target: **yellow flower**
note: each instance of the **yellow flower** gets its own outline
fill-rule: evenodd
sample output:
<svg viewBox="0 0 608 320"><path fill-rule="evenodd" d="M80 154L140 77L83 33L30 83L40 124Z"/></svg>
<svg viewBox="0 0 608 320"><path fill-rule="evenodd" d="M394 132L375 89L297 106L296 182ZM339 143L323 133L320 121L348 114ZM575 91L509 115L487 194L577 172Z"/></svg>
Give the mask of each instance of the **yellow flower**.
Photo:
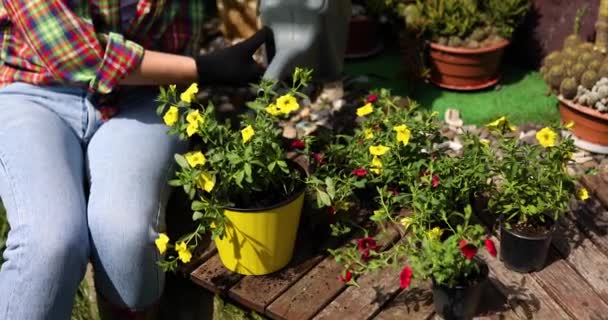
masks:
<svg viewBox="0 0 608 320"><path fill-rule="evenodd" d="M279 109L275 104L271 104L265 108L265 111L271 115L273 116L277 116L281 114L281 109Z"/></svg>
<svg viewBox="0 0 608 320"><path fill-rule="evenodd" d="M373 167L369 170L376 174L380 174L382 171L383 164L382 163L378 156L374 156L372 161L371 163L371 167Z"/></svg>
<svg viewBox="0 0 608 320"><path fill-rule="evenodd" d="M160 254L164 254L165 253L170 239L169 238L165 233L160 233L158 238L155 241L156 246L158 249Z"/></svg>
<svg viewBox="0 0 608 320"><path fill-rule="evenodd" d="M198 123L191 123L187 126L186 131L187 134L189 138L190 137L196 133L198 132L199 127Z"/></svg>
<svg viewBox="0 0 608 320"><path fill-rule="evenodd" d="M356 112L357 116L362 117L363 117L372 113L373 111L373 106L371 103L367 103L362 107L358 108Z"/></svg>
<svg viewBox="0 0 608 320"><path fill-rule="evenodd" d="M501 126L502 126L507 123L507 120L505 116L503 116L492 122L487 124L486 127L491 128L497 128Z"/></svg>
<svg viewBox="0 0 608 320"><path fill-rule="evenodd" d="M584 201L588 199L589 198L589 194L587 189L585 188L580 188L578 192L578 197L579 199Z"/></svg>
<svg viewBox="0 0 608 320"><path fill-rule="evenodd" d="M486 146L486 147L490 145L490 140L486 139L480 139L479 141L482 145Z"/></svg>
<svg viewBox="0 0 608 320"><path fill-rule="evenodd" d="M191 103L193 99L195 99L198 92L198 87L197 83L192 83L187 90L180 94L180 100L187 103Z"/></svg>
<svg viewBox="0 0 608 320"><path fill-rule="evenodd" d="M565 124L565 128L569 130L572 130L573 129L575 124L574 123L573 121L569 121L569 122Z"/></svg>
<svg viewBox="0 0 608 320"><path fill-rule="evenodd" d="M393 128L396 132L397 133L397 137L396 137L398 142L402 142L404 146L408 144L411 136L411 132L407 127L406 125L400 125Z"/></svg>
<svg viewBox="0 0 608 320"><path fill-rule="evenodd" d="M178 253L178 257L183 263L187 263L191 261L192 255L186 243L185 242L181 242L176 244L175 249Z"/></svg>
<svg viewBox="0 0 608 320"><path fill-rule="evenodd" d="M370 154L374 155L375 156L381 156L383 155L390 150L390 148L382 145L377 145L379 146L370 146L369 149Z"/></svg>
<svg viewBox="0 0 608 320"><path fill-rule="evenodd" d="M537 132L536 137L536 138L543 147L554 147L556 141L557 135L554 131L547 127L544 128Z"/></svg>
<svg viewBox="0 0 608 320"><path fill-rule="evenodd" d="M400 222L406 229L413 223L413 219L410 217L405 217L401 219Z"/></svg>
<svg viewBox="0 0 608 320"><path fill-rule="evenodd" d="M241 130L242 140L243 138L243 143L246 143L251 140L252 137L254 136L255 132L251 125L248 126Z"/></svg>
<svg viewBox="0 0 608 320"><path fill-rule="evenodd" d="M210 227L212 229L216 229L217 227L215 223L216 222L211 222Z"/></svg>
<svg viewBox="0 0 608 320"><path fill-rule="evenodd" d="M282 96L277 99L276 104L277 108L284 114L288 114L299 109L299 105L296 98L292 95L291 94L287 94L283 96Z"/></svg>
<svg viewBox="0 0 608 320"><path fill-rule="evenodd" d="M195 167L198 165L204 165L206 162L206 157L199 151L195 151L197 152L191 152L186 154L185 157L188 163L191 167Z"/></svg>
<svg viewBox="0 0 608 320"><path fill-rule="evenodd" d="M179 117L179 112L177 107L173 106L171 106L162 118L167 126L173 126L177 121Z"/></svg>
<svg viewBox="0 0 608 320"><path fill-rule="evenodd" d="M517 131L518 127L514 125L509 125L509 129L512 133L513 132Z"/></svg>
<svg viewBox="0 0 608 320"><path fill-rule="evenodd" d="M430 115L430 117L436 117L439 113L437 111L433 111Z"/></svg>
<svg viewBox="0 0 608 320"><path fill-rule="evenodd" d="M439 227L436 227L427 232L427 237L432 240L433 239L438 239L442 236L443 232Z"/></svg>
<svg viewBox="0 0 608 320"><path fill-rule="evenodd" d="M206 121L205 120L200 114L198 110L194 110L196 111L192 111L187 115L186 119L188 123L194 125L202 124Z"/></svg>
<svg viewBox="0 0 608 320"><path fill-rule="evenodd" d="M374 130L369 128L364 130L365 138L366 139L373 139L374 137Z"/></svg>
<svg viewBox="0 0 608 320"><path fill-rule="evenodd" d="M215 186L216 180L215 176L212 176L205 172L202 172L199 176L196 182L199 188L206 191L207 192L211 192Z"/></svg>

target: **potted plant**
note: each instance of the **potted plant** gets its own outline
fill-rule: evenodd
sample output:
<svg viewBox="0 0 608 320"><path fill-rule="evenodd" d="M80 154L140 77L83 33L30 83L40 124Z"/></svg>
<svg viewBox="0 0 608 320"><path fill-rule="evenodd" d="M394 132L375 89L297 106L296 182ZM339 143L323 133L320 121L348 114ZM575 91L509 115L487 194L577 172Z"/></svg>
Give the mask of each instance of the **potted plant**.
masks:
<svg viewBox="0 0 608 320"><path fill-rule="evenodd" d="M387 189L396 194L407 191L401 181L415 178L430 159L437 156L439 150L435 147L446 140L439 134L439 124L436 120L436 113L427 112L416 103L411 101L406 107L401 106L400 99L391 95L390 91L384 89L373 92L362 101L360 106L356 111L356 127L352 130L327 139L330 142L319 150L319 154L323 159L322 163L314 161L317 165L315 171L308 180L309 189L318 206L326 209L331 215L333 235L348 233L354 227L350 209L369 209L375 206L375 198L378 194L376 188Z"/></svg>
<svg viewBox="0 0 608 320"><path fill-rule="evenodd" d="M526 143L504 134L509 131L507 121L504 117L488 125L497 137L497 155L492 164L495 177L495 190L489 193L489 211L499 216L501 241L500 250L500 258L508 268L522 273L541 270L544 266L548 251L558 218L569 209L568 205L572 195L578 192L579 198L585 200L589 195L584 188L578 189L574 179L566 172L566 166L576 149L571 138L559 138L557 132L564 127L545 127L536 134L537 144Z"/></svg>
<svg viewBox="0 0 608 320"><path fill-rule="evenodd" d="M382 35L380 31L380 20L384 15L390 11L390 3L394 0L381 0L359 1L354 0L352 4L352 13L349 25L349 31L345 58L363 58L372 56L380 52L383 48Z"/></svg>
<svg viewBox="0 0 608 320"><path fill-rule="evenodd" d="M262 81L258 88L259 97L249 105L251 112L244 114L236 127L230 121L222 122L216 119L215 108L211 104L200 110L196 101L196 84L178 96L175 86L161 90L159 112L170 129L169 134L177 134L183 139L199 138L202 144L193 146L188 153L174 155L178 168L175 179L170 181L170 185L181 187L190 196L193 213L192 219L197 223L196 230L183 236L172 244L165 234L156 241L160 251L166 255L160 265L166 269L174 269L179 262L186 263L191 259L190 249L196 246L203 233L210 232L216 244L221 261L229 269L240 274L255 275L271 273L285 266L292 257L304 196L306 175L302 168L289 160L286 154L291 145L283 139L277 123L280 119L299 109L299 98L304 96L298 91L306 86L311 76L311 71L296 69L292 85L285 94L279 95L275 89L277 84L271 81Z"/></svg>
<svg viewBox="0 0 608 320"><path fill-rule="evenodd" d="M564 42L563 49L549 54L543 61L540 71L552 92L558 95L560 113L563 123L574 123L573 133L576 146L598 153L608 153L608 66L605 62L605 55L601 49L601 45L597 45L581 40L579 34L581 20L586 10L582 9L576 15L573 34L567 37ZM598 41L604 37L597 37Z"/></svg>
<svg viewBox="0 0 608 320"><path fill-rule="evenodd" d="M428 41L430 49L428 60L430 67L430 81L441 87L456 90L476 90L490 87L496 84L500 78L499 69L503 53L515 28L520 22L530 7L530 0L488 0L484 1L476 0L418 0L414 1L401 1L397 7L398 12L404 17L407 31L419 35L419 37Z"/></svg>

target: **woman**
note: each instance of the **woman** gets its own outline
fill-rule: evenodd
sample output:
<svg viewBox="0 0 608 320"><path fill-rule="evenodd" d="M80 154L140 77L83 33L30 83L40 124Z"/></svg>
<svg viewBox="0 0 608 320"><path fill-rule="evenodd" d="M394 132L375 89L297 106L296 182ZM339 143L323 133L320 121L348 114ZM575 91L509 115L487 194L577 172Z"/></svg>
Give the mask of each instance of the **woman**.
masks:
<svg viewBox="0 0 608 320"><path fill-rule="evenodd" d="M164 278L156 263L158 255L153 242L163 230L163 214L168 195L167 178L172 175L173 154L184 150L185 145L166 133L167 129L155 114L156 86L176 83L186 85L196 81L200 84L242 85L256 80L263 70L250 57L271 33L264 29L243 43L208 55L197 55L203 16L203 0L0 0L0 7L0 164L0 196L6 207L11 228L0 274L0 319L23 320L50 319L69 319L75 293L89 260L93 262L98 298L117 312L109 318L141 318L154 308L162 292Z"/></svg>

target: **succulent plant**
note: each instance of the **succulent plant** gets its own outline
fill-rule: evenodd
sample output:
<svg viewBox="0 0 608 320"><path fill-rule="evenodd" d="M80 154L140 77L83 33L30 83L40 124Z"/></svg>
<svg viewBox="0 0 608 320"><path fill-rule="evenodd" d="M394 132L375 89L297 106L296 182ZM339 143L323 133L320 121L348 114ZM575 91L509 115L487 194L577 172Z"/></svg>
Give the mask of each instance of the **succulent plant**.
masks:
<svg viewBox="0 0 608 320"><path fill-rule="evenodd" d="M578 50L581 51L593 51L594 46L593 45L592 43L588 42L581 42L577 47Z"/></svg>
<svg viewBox="0 0 608 320"><path fill-rule="evenodd" d="M584 64L579 62L580 63L576 63L575 65L568 69L568 72L567 72L569 76L575 78L576 82L580 81L582 75L587 69L587 68Z"/></svg>
<svg viewBox="0 0 608 320"><path fill-rule="evenodd" d="M596 71L592 70L586 70L581 77L581 81L580 82L582 86L588 89L591 89L596 84L599 79L598 73Z"/></svg>
<svg viewBox="0 0 608 320"><path fill-rule="evenodd" d="M598 75L602 78L606 77L607 79L608 77L608 64L604 63L603 62L598 72Z"/></svg>
<svg viewBox="0 0 608 320"><path fill-rule="evenodd" d="M565 38L563 45L564 48L576 48L582 41L579 35L577 34L571 34Z"/></svg>
<svg viewBox="0 0 608 320"><path fill-rule="evenodd" d="M480 42L488 37L489 32L490 31L485 28L476 28L469 37L472 40Z"/></svg>
<svg viewBox="0 0 608 320"><path fill-rule="evenodd" d="M545 57L542 64L548 67L549 68L560 63L563 59L563 54L559 51L554 51Z"/></svg>
<svg viewBox="0 0 608 320"><path fill-rule="evenodd" d="M577 61L585 65L586 65L591 61L592 61L594 57L592 53L590 52L583 52L578 56Z"/></svg>
<svg viewBox="0 0 608 320"><path fill-rule="evenodd" d="M560 86L560 93L564 98L568 99L572 99L576 96L577 92L578 83L574 77L568 77L563 80Z"/></svg>
<svg viewBox="0 0 608 320"><path fill-rule="evenodd" d="M574 59L567 58L562 61L560 65L567 69L571 68L572 67L576 64L576 60Z"/></svg>
<svg viewBox="0 0 608 320"><path fill-rule="evenodd" d="M566 59L570 59L575 60L578 58L579 54L579 50L578 50L574 48L565 48L563 51L564 56Z"/></svg>
<svg viewBox="0 0 608 320"><path fill-rule="evenodd" d="M566 75L565 69L561 65L558 65L551 67L547 75L547 79L546 80L548 83L552 88L557 90L561 84Z"/></svg>
<svg viewBox="0 0 608 320"><path fill-rule="evenodd" d="M601 66L602 65L601 60L593 60L589 62L587 66L587 70L592 70L598 72Z"/></svg>
<svg viewBox="0 0 608 320"><path fill-rule="evenodd" d="M463 41L460 37L456 36L450 36L448 42L448 46L453 47L458 47L462 46L463 42Z"/></svg>

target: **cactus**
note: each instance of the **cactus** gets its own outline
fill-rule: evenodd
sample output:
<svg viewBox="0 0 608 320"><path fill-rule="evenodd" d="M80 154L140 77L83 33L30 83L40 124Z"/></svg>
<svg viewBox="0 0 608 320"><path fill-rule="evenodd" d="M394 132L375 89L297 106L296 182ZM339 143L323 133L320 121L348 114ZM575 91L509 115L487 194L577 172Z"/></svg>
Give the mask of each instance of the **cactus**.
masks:
<svg viewBox="0 0 608 320"><path fill-rule="evenodd" d="M604 63L603 63L600 68L598 72L598 75L601 77L607 77L608 79L608 64Z"/></svg>
<svg viewBox="0 0 608 320"><path fill-rule="evenodd" d="M563 55L562 53L558 51L554 51L545 57L543 61L543 65L548 67L549 68L550 68L556 65L560 64L563 59Z"/></svg>
<svg viewBox="0 0 608 320"><path fill-rule="evenodd" d="M552 66L547 75L547 79L546 79L548 83L552 88L557 90L561 84L565 76L565 68L561 66L562 65Z"/></svg>
<svg viewBox="0 0 608 320"><path fill-rule="evenodd" d="M453 47L458 47L462 46L463 42L463 41L460 37L456 36L450 36L448 42L448 46Z"/></svg>
<svg viewBox="0 0 608 320"><path fill-rule="evenodd" d="M470 39L475 41L480 42L487 38L488 37L488 33L486 29L478 28L476 28L469 37Z"/></svg>
<svg viewBox="0 0 608 320"><path fill-rule="evenodd" d="M580 80L581 85L589 90L593 88L593 87L599 79L598 73L596 71L592 70L586 70L581 77L581 82Z"/></svg>
<svg viewBox="0 0 608 320"><path fill-rule="evenodd" d="M592 61L594 57L592 53L590 52L584 52L580 54L577 60L577 62L587 65L590 61Z"/></svg>
<svg viewBox="0 0 608 320"><path fill-rule="evenodd" d="M587 70L592 70L598 72L601 66L601 60L592 60L594 61L590 61L587 66Z"/></svg>
<svg viewBox="0 0 608 320"><path fill-rule="evenodd" d="M593 51L593 44L588 42L584 42L580 44L579 44L577 48L578 50L582 52L586 51L590 52Z"/></svg>
<svg viewBox="0 0 608 320"><path fill-rule="evenodd" d="M569 59L565 59L561 62L561 66L567 69L571 68L576 64L576 60L567 58Z"/></svg>
<svg viewBox="0 0 608 320"><path fill-rule="evenodd" d="M576 48L582 41L579 36L578 34L572 34L565 38L563 45L564 48Z"/></svg>
<svg viewBox="0 0 608 320"><path fill-rule="evenodd" d="M580 63L576 63L575 65L568 69L568 75L571 77L575 78L577 82L580 81L582 75L587 69L587 67L583 64L579 62Z"/></svg>
<svg viewBox="0 0 608 320"><path fill-rule="evenodd" d="M576 79L572 77L568 77L570 78L565 78L562 82L560 86L560 93L564 98L568 99L572 99L576 96L577 92L577 89L578 85Z"/></svg>

